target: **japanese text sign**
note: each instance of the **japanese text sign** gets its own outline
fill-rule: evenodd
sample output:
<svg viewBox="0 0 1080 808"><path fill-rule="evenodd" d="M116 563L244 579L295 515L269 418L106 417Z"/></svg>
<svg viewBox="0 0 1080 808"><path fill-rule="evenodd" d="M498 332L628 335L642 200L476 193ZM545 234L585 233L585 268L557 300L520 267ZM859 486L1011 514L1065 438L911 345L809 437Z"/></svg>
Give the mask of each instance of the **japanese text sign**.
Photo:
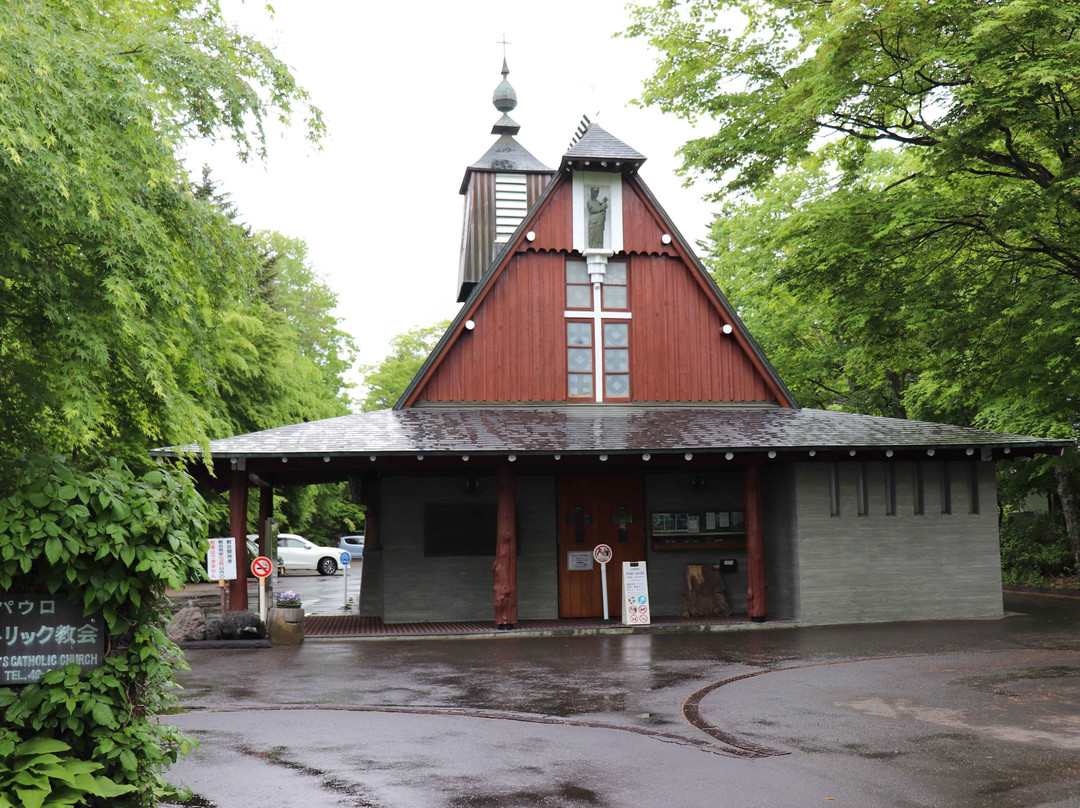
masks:
<svg viewBox="0 0 1080 808"><path fill-rule="evenodd" d="M29 594L0 594L0 686L19 686L39 681L46 671L63 667L72 663L78 664L84 672L103 665L105 646L105 626L100 613L85 617L81 609L61 595Z"/></svg>
<svg viewBox="0 0 1080 808"><path fill-rule="evenodd" d="M209 580L231 580L237 578L237 567L235 549L235 539L231 537L224 538L212 538L208 540L210 545L207 560L207 572Z"/></svg>

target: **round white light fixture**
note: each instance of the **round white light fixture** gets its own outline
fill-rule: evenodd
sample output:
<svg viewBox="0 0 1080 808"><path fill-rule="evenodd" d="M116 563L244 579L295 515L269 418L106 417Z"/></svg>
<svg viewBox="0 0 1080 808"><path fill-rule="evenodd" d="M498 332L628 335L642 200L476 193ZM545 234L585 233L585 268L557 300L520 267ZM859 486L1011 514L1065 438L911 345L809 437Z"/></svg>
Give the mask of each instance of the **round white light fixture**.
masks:
<svg viewBox="0 0 1080 808"><path fill-rule="evenodd" d="M601 454L600 456L599 454L599 459L602 463L603 462L607 461L608 457L609 456L605 454Z"/></svg>
<svg viewBox="0 0 1080 808"><path fill-rule="evenodd" d="M730 335L733 331L733 326L729 323L725 323L722 328L722 332L726 335Z"/></svg>
<svg viewBox="0 0 1080 808"><path fill-rule="evenodd" d="M463 455L462 458L463 462L468 462L469 460L469 455L465 454L467 455Z"/></svg>
<svg viewBox="0 0 1080 808"><path fill-rule="evenodd" d="M536 236L535 232L530 230L526 234L526 238L529 242L533 242L535 240Z"/></svg>
<svg viewBox="0 0 1080 808"><path fill-rule="evenodd" d="M665 233L661 236L661 240L663 244L667 245L672 242L672 238L670 234Z"/></svg>
<svg viewBox="0 0 1080 808"><path fill-rule="evenodd" d="M768 457L771 459L775 458L777 454L775 450L770 450L768 453Z"/></svg>
<svg viewBox="0 0 1080 808"><path fill-rule="evenodd" d="M688 461L692 460L693 458L693 454L688 452L684 454L684 459Z"/></svg>
<svg viewBox="0 0 1080 808"><path fill-rule="evenodd" d="M731 461L734 457L734 453L729 451L725 453L725 459Z"/></svg>
<svg viewBox="0 0 1080 808"><path fill-rule="evenodd" d="M972 448L968 448L965 452L967 456L970 456L974 454L974 449Z"/></svg>
<svg viewBox="0 0 1080 808"><path fill-rule="evenodd" d="M516 462L517 458L516 455L512 454L508 456L508 461L512 463L512 462Z"/></svg>
<svg viewBox="0 0 1080 808"><path fill-rule="evenodd" d="M935 454L935 449L932 448L927 450L927 455L930 456L934 456Z"/></svg>
<svg viewBox="0 0 1080 808"><path fill-rule="evenodd" d="M651 454L647 453L642 454L642 460L648 462L651 458Z"/></svg>
<svg viewBox="0 0 1080 808"><path fill-rule="evenodd" d="M476 325L474 321L471 319L466 321L465 326L466 330L471 331L475 329Z"/></svg>
<svg viewBox="0 0 1080 808"><path fill-rule="evenodd" d="M813 450L809 450L808 454L811 458L812 457L816 456L816 450L811 449Z"/></svg>
<svg viewBox="0 0 1080 808"><path fill-rule="evenodd" d="M330 461L330 457L325 455L323 459L325 463L329 463Z"/></svg>
<svg viewBox="0 0 1080 808"><path fill-rule="evenodd" d="M894 453L895 452L891 449L887 449L885 453L886 457L893 457Z"/></svg>
<svg viewBox="0 0 1080 808"><path fill-rule="evenodd" d="M561 460L561 454L555 454L554 456L554 460L559 461L557 460Z"/></svg>

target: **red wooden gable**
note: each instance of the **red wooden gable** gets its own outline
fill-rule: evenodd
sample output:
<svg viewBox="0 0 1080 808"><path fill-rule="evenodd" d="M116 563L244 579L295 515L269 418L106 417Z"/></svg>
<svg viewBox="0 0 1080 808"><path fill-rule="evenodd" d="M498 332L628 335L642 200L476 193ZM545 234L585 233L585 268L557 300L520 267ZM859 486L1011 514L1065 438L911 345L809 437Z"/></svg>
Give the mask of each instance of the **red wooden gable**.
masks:
<svg viewBox="0 0 1080 808"><path fill-rule="evenodd" d="M516 241L480 285L398 407L440 403L580 403L568 394L566 261L582 258L573 251L572 204L573 186L568 173L559 174L517 234ZM626 175L622 185L623 250L610 260L626 262L628 271L630 386L629 403L754 403L769 402L792 407L794 403L725 300L717 291L635 175Z"/></svg>

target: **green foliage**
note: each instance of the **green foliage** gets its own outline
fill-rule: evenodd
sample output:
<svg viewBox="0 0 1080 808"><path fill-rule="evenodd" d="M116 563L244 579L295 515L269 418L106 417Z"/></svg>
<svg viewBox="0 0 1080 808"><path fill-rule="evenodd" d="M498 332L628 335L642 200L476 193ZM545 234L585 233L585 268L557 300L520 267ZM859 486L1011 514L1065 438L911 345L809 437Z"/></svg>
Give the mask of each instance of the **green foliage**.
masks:
<svg viewBox="0 0 1080 808"><path fill-rule="evenodd" d="M1063 517L1059 510L1048 513L1030 514L1011 513L1003 522L1001 532L1001 556L1003 582L1029 586L1047 586L1051 579L1076 571L1075 564Z"/></svg>
<svg viewBox="0 0 1080 808"><path fill-rule="evenodd" d="M0 808L61 808L83 804L88 797L114 798L134 791L134 786L120 786L104 776L93 774L104 768L101 764L66 755L62 757L57 754L70 751L70 746L60 741L37 737L14 746L7 769L0 770Z"/></svg>
<svg viewBox="0 0 1080 808"><path fill-rule="evenodd" d="M220 357L238 341L229 328L244 332L230 303L258 270L258 261L244 258L244 237L211 202L193 197L177 152L184 137L194 134L231 136L243 154L262 151L262 120L275 111L287 117L296 106L306 110L311 135L322 133L322 122L284 65L265 46L239 34L222 20L217 3L185 0L164 4L141 0L14 0L0 8L0 247L0 374L5 402L0 409L0 446L44 451L114 453L134 458L150 442L203 440L219 378Z"/></svg>
<svg viewBox="0 0 1080 808"><path fill-rule="evenodd" d="M887 0L869 5L858 0L738 2L734 0L661 0L637 9L629 35L646 37L660 52L656 74L647 84L642 101L686 117L711 120L714 131L683 146L684 168L719 181L724 208L714 227L711 266L798 397L809 404L972 425L1008 432L1080 439L1080 137L1080 5L1073 0ZM1046 478L1052 461L1076 557L1080 560L1080 519L1076 460L1053 460L1034 476Z"/></svg>
<svg viewBox="0 0 1080 808"><path fill-rule="evenodd" d="M392 352L379 364L361 368L364 375L363 385L369 393L361 404L362 410L369 411L393 407L421 367L448 327L450 321L441 321L427 327L416 327L395 337L391 342Z"/></svg>
<svg viewBox="0 0 1080 808"><path fill-rule="evenodd" d="M108 652L102 667L80 677L78 665L47 672L40 683L0 691L0 783L16 772L13 755L19 746L36 738L63 742L66 761L93 761L99 768L73 765L87 794L96 794L80 775L94 773L95 788L108 789L110 782L133 789L98 795L80 803L91 806L151 806L169 788L159 773L191 745L172 727L158 725L155 719L176 702L170 691L173 669L184 664L178 650L164 634L166 588L179 587L189 575L195 575L206 552L206 525L201 501L186 474L159 467L138 477L115 459L90 472L78 472L62 459L28 456L16 480L2 491L0 502L0 592L61 592L72 602L82 604L86 614L101 611L107 628ZM64 782L43 783L38 784L54 790L54 800L66 794Z"/></svg>

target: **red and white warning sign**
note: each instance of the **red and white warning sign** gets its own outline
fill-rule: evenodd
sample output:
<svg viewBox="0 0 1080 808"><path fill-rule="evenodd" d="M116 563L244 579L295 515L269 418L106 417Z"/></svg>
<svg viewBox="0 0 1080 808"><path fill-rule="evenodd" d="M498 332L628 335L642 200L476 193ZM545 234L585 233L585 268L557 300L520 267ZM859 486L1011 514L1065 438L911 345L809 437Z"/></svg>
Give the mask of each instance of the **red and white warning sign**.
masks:
<svg viewBox="0 0 1080 808"><path fill-rule="evenodd" d="M612 550L610 546L605 544L599 544L594 549L593 556L597 563L605 564L611 561L612 557Z"/></svg>
<svg viewBox="0 0 1080 808"><path fill-rule="evenodd" d="M253 574L258 578L263 579L269 576L272 570L272 565L270 559L263 556L259 556L252 561L251 568Z"/></svg>

